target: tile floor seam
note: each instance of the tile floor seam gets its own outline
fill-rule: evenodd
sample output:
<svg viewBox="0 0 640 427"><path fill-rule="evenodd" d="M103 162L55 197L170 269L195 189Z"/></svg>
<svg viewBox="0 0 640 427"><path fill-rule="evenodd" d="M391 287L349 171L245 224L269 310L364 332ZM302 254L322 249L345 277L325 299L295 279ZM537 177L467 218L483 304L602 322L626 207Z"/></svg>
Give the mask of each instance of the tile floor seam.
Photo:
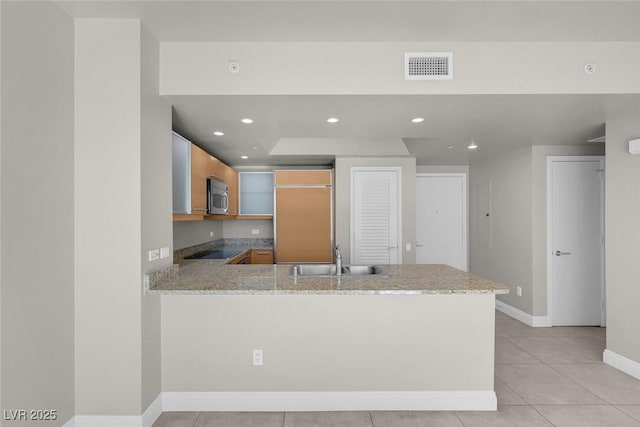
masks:
<svg viewBox="0 0 640 427"><path fill-rule="evenodd" d="M375 423L373 419L372 413L373 412L369 411L368 412L370 419L372 427L375 427Z"/></svg>
<svg viewBox="0 0 640 427"><path fill-rule="evenodd" d="M568 379L572 382L574 383L587 392L593 395L610 405L612 405L611 404L599 395L596 393L590 390L581 384L564 374L549 364L544 364L556 372L560 375Z"/></svg>
<svg viewBox="0 0 640 427"><path fill-rule="evenodd" d="M530 405L526 400L504 381L505 380L500 379L500 380L504 385L506 387L513 393L521 399L521 400L526 403L519 405L515 404L511 405L504 405L507 406L519 406ZM495 392L495 381L494 383L494 394ZM498 376L495 373L495 368L494 370L494 375ZM496 398L497 400L497 396L496 394Z"/></svg>
<svg viewBox="0 0 640 427"><path fill-rule="evenodd" d="M195 427L202 413L203 412L198 412L198 414L191 427Z"/></svg>
<svg viewBox="0 0 640 427"><path fill-rule="evenodd" d="M550 420L543 414L533 405L531 405L531 408L536 412L546 421L551 425L555 427L556 427L556 424L555 424Z"/></svg>
<svg viewBox="0 0 640 427"><path fill-rule="evenodd" d="M539 363L546 363L541 359L532 354L524 348L519 345L513 341L509 338L506 338L509 342L521 350L526 353L530 356L539 361ZM528 338L526 337L518 337L521 338ZM550 335L549 335L550 337L552 336Z"/></svg>
<svg viewBox="0 0 640 427"><path fill-rule="evenodd" d="M282 427L285 427L286 416L287 412L285 411L283 411Z"/></svg>
<svg viewBox="0 0 640 427"><path fill-rule="evenodd" d="M460 423L463 427L467 427L462 420L458 415L458 411L453 411L454 414Z"/></svg>

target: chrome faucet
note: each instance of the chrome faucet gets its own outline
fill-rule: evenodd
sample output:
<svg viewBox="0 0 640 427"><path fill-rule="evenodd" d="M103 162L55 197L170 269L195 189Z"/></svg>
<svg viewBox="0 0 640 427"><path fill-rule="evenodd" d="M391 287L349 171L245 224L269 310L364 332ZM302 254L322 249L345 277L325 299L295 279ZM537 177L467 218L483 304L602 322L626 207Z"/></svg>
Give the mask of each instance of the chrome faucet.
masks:
<svg viewBox="0 0 640 427"><path fill-rule="evenodd" d="M335 255L336 275L338 275L338 276L342 275L342 256L340 250L339 245L335 245Z"/></svg>

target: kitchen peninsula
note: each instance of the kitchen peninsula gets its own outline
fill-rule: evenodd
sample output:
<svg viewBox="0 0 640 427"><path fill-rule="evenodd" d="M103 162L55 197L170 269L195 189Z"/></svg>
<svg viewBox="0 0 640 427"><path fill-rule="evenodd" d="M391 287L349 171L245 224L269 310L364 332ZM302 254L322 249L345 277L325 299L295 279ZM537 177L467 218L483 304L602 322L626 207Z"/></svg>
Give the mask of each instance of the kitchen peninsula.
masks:
<svg viewBox="0 0 640 427"><path fill-rule="evenodd" d="M320 410L495 410L494 373L494 326L495 294L509 293L506 286L442 265L380 265L387 277L290 277L290 265L226 265L217 260L185 260L175 272L153 282L147 292L161 297L163 397L168 408L199 410L271 411ZM262 365L255 363L254 350L262 350Z"/></svg>

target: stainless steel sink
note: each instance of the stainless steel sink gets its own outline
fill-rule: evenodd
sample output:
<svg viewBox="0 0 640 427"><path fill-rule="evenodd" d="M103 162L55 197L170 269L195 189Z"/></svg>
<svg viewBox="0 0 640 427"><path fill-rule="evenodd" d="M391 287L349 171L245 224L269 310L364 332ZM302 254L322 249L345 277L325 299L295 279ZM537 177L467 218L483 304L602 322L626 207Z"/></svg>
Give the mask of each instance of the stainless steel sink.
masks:
<svg viewBox="0 0 640 427"><path fill-rule="evenodd" d="M384 271L377 266L373 265L349 265L343 267L344 273L353 276L381 275L385 275Z"/></svg>
<svg viewBox="0 0 640 427"><path fill-rule="evenodd" d="M336 275L336 266L333 264L299 264L297 265L293 265L290 270L290 276L331 276Z"/></svg>
<svg viewBox="0 0 640 427"><path fill-rule="evenodd" d="M292 266L289 272L289 276L296 277L304 276L324 277L337 276L336 272L337 270L335 264L298 264ZM347 265L342 267L341 271L341 275L345 277L362 276L369 276L373 275L382 276L389 276L384 271L377 266L373 265Z"/></svg>

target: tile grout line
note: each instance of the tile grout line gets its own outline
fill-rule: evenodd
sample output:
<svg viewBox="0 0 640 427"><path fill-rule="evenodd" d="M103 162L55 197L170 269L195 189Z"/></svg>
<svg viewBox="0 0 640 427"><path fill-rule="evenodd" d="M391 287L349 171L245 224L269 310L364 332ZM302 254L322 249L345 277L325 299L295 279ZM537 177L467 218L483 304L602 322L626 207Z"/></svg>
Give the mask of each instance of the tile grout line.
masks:
<svg viewBox="0 0 640 427"><path fill-rule="evenodd" d="M462 420L458 415L458 411L453 411L454 414L460 423L463 427L467 427L466 426Z"/></svg>
<svg viewBox="0 0 640 427"><path fill-rule="evenodd" d="M531 408L537 413L552 426L556 426L556 425L539 411L535 406L531 405Z"/></svg>
<svg viewBox="0 0 640 427"><path fill-rule="evenodd" d="M504 385L506 387L523 401L526 405L530 405L525 398L520 395L508 385L505 381L498 377L495 373L495 366L494 368L494 374ZM523 405L502 405L505 406L525 406ZM494 392L495 390L495 380L494 382Z"/></svg>
<svg viewBox="0 0 640 427"><path fill-rule="evenodd" d="M566 378L570 381L577 385L584 390L589 393L606 403L607 405L611 405L611 403L610 403L602 397L596 393L590 390L586 387L569 377L555 368L549 364L545 363L545 365L562 376Z"/></svg>
<svg viewBox="0 0 640 427"><path fill-rule="evenodd" d="M203 412L198 412L198 414L192 426L193 427L195 427L202 413Z"/></svg>

